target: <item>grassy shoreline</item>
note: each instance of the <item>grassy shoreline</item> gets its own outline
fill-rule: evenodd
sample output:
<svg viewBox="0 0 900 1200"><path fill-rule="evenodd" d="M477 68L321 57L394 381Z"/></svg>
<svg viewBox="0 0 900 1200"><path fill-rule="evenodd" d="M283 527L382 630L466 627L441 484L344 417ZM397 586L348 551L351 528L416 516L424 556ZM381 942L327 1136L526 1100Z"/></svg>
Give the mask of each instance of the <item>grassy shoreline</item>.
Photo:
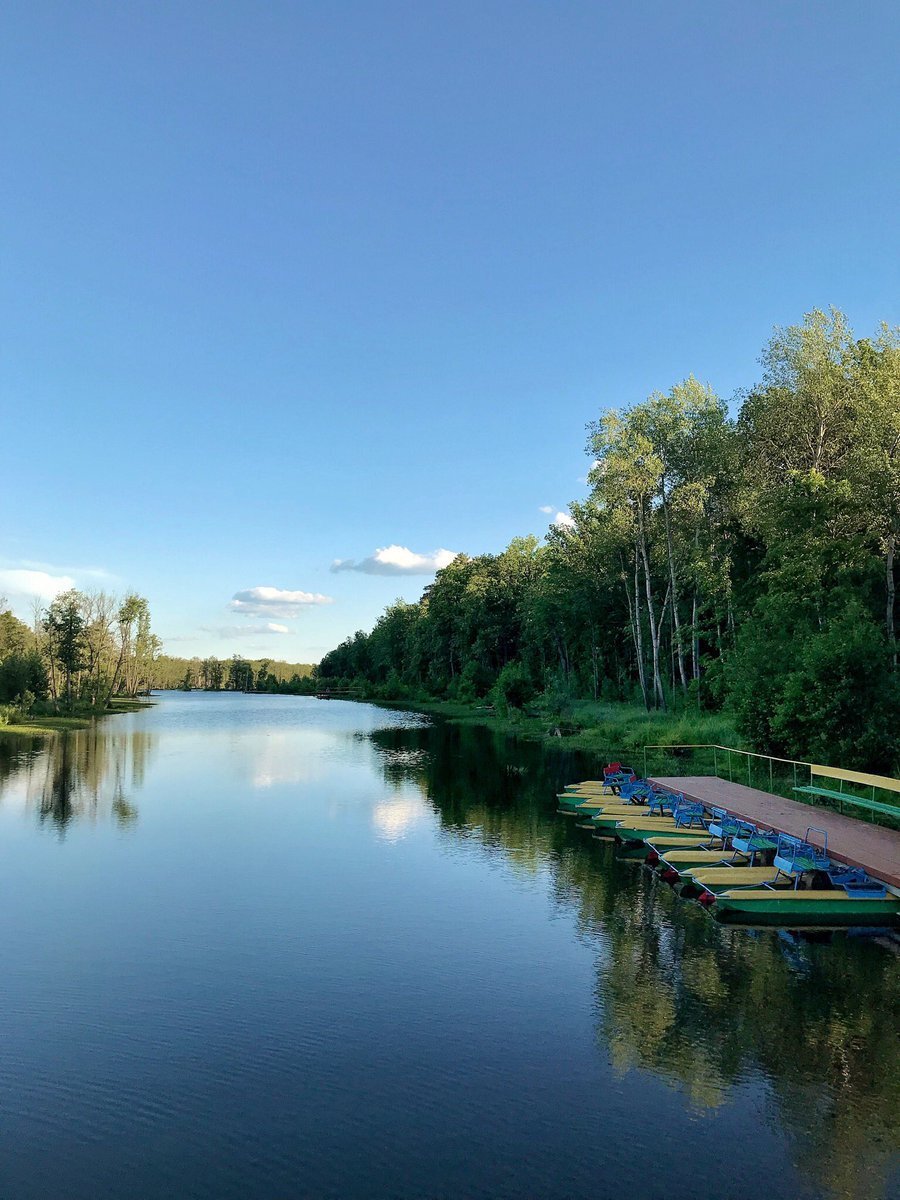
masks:
<svg viewBox="0 0 900 1200"><path fill-rule="evenodd" d="M114 698L108 708L100 712L70 714L33 716L12 724L0 725L0 737L5 735L20 736L46 736L91 728L96 721L109 716L138 711L151 705L152 701L145 699Z"/></svg>
<svg viewBox="0 0 900 1200"><path fill-rule="evenodd" d="M744 743L735 730L731 717L728 713L705 714L689 711L663 713L645 711L641 706L623 702L575 701L563 722L542 712L512 710L505 715L486 706L459 702L416 699L389 701L375 699L375 703L397 710L402 709L433 715L454 723L485 726L506 735L541 741L563 748L601 756L613 756L623 753L638 754L647 745L707 744L718 743L742 749Z"/></svg>

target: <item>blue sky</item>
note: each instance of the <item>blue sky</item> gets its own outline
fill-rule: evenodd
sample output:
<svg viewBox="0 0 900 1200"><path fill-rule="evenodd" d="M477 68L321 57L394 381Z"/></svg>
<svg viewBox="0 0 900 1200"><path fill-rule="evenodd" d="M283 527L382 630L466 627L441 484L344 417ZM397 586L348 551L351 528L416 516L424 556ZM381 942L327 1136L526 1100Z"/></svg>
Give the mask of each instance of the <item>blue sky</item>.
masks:
<svg viewBox="0 0 900 1200"><path fill-rule="evenodd" d="M314 659L397 596L418 597L439 551L498 551L516 534L538 532L585 489L584 425L604 408L633 402L694 372L726 397L758 377L757 357L774 323L793 323L812 307L841 306L860 335L900 317L897 130L900 11L895 3L423 3L99 3L8 0L0 22L2 192L0 196L0 392L3 444L0 586L20 613L64 583L143 592L170 652Z"/></svg>

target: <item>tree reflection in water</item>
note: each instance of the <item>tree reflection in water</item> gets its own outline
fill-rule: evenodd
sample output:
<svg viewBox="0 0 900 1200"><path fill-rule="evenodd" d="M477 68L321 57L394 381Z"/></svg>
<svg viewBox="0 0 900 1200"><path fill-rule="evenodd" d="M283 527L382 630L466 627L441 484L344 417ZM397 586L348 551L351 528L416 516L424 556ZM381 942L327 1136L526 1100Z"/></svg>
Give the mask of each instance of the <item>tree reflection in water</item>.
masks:
<svg viewBox="0 0 900 1200"><path fill-rule="evenodd" d="M141 788L149 761L156 747L156 735L146 731L111 732L96 728L59 734L49 738L5 739L0 745L0 784L7 784L10 793L20 795L26 806L36 810L41 821L54 825L62 835L72 822L81 819L111 819L123 827L134 824L139 814L131 795Z"/></svg>
<svg viewBox="0 0 900 1200"><path fill-rule="evenodd" d="M618 1071L648 1070L682 1090L698 1112L724 1105L732 1088L751 1082L764 1082L770 1101L769 1119L792 1137L798 1162L829 1195L874 1198L884 1196L900 1142L900 961L894 942L842 932L815 936L722 927L695 905L683 901L643 866L575 828L573 822L555 814L554 794L565 783L594 774L598 766L564 751L509 739L482 728L438 723L430 728L386 729L371 736L391 784L415 781L436 812L446 836L479 841L490 852L506 855L512 872L546 873L557 904L575 915L579 931L597 950L596 1014L598 1046Z"/></svg>

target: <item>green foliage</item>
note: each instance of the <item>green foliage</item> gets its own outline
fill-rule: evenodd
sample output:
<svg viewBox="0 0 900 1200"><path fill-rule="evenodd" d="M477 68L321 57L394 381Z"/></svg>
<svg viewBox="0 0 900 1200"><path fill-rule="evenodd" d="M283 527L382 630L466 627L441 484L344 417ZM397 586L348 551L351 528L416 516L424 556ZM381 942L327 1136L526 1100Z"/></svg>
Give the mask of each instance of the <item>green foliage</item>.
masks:
<svg viewBox="0 0 900 1200"><path fill-rule="evenodd" d="M501 711L522 710L528 701L534 697L537 690L531 677L523 664L516 662L510 662L502 669L490 694L495 707Z"/></svg>
<svg viewBox="0 0 900 1200"><path fill-rule="evenodd" d="M10 656L23 656L29 651L34 649L36 640L32 631L9 610L5 608L5 600L0 597L0 663Z"/></svg>
<svg viewBox="0 0 900 1200"><path fill-rule="evenodd" d="M500 555L460 556L438 574L416 606L399 601L385 612L370 635L359 632L324 657L316 672L321 682L355 679L371 691L399 678L409 694L471 704L490 694L500 713L519 715L537 680L551 678L541 710L566 724L564 694L573 699L575 725L582 700L639 698L646 710L678 709L679 718L662 722L671 731L701 712L722 713L721 727L730 728L730 709L755 748L845 764L899 766L896 622L896 561L900 547L900 332L883 326L874 338L856 340L841 312L814 310L795 326L775 330L762 355L762 380L745 394L735 420L715 393L693 376L630 407L606 410L589 427L589 495L539 542L516 538ZM855 666L865 658L872 664L868 675Z"/></svg>
<svg viewBox="0 0 900 1200"><path fill-rule="evenodd" d="M65 674L67 699L70 706L72 701L72 676L85 665L87 642L85 631L85 622L77 592L70 590L57 597L50 606L44 617L44 624L47 631L49 647Z"/></svg>
<svg viewBox="0 0 900 1200"><path fill-rule="evenodd" d="M891 770L900 756L898 714L900 710L900 689L884 633L854 596L833 599L833 612L817 621L815 614L802 609L791 595L782 593L765 598L741 630L737 650L727 663L731 699L739 729L752 743L789 757L854 767Z"/></svg>
<svg viewBox="0 0 900 1200"><path fill-rule="evenodd" d="M48 680L46 667L40 655L35 649L27 653L15 653L0 662L0 702L11 702L27 693L42 699L46 697L48 690Z"/></svg>
<svg viewBox="0 0 900 1200"><path fill-rule="evenodd" d="M883 633L857 601L851 601L846 608L801 645L796 668L787 678L773 717L773 734L794 758L802 753L815 761L836 762L849 767L891 770L900 755L900 681L891 667L890 652Z"/></svg>
<svg viewBox="0 0 900 1200"><path fill-rule="evenodd" d="M574 715L574 708L572 690L563 672L556 672L551 675L540 698L540 710L546 717L557 725L565 724L571 721Z"/></svg>
<svg viewBox="0 0 900 1200"><path fill-rule="evenodd" d="M471 659L465 665L460 673L451 681L446 690L447 698L465 703L472 703L485 697L490 691L495 681L495 677L478 659Z"/></svg>

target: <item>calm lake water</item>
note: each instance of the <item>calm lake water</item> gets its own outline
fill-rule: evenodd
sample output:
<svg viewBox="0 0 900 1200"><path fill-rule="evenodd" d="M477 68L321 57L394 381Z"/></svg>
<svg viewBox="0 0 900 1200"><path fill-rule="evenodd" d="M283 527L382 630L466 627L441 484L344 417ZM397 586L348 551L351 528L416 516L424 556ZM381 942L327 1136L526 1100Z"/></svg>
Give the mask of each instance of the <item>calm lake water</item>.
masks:
<svg viewBox="0 0 900 1200"><path fill-rule="evenodd" d="M0 741L0 1198L141 1198L592 1198L893 1197L900 1196L900 959L887 941L841 934L826 943L722 927L634 863L554 814L556 787L598 767L575 756L365 705L294 697L163 694L153 708L50 743Z"/></svg>

